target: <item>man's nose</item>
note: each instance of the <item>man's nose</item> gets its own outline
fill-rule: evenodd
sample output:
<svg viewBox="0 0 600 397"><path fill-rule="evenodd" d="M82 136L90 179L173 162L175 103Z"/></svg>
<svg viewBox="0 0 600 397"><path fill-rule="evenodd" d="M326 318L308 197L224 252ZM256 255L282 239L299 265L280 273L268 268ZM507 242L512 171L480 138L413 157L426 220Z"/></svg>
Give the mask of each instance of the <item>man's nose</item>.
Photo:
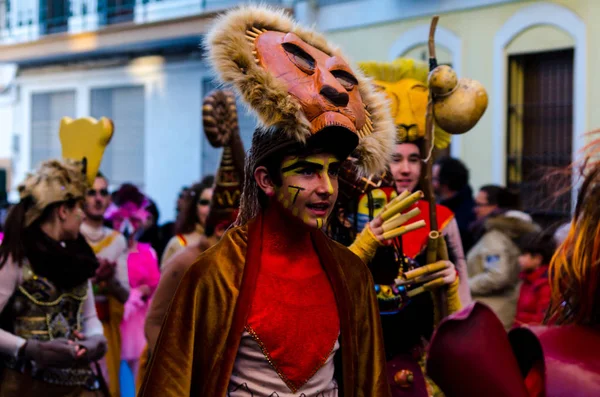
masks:
<svg viewBox="0 0 600 397"><path fill-rule="evenodd" d="M329 196L333 194L334 193L334 189L332 183L332 182L328 174L323 174L319 179L319 184L316 191L318 195L324 195Z"/></svg>

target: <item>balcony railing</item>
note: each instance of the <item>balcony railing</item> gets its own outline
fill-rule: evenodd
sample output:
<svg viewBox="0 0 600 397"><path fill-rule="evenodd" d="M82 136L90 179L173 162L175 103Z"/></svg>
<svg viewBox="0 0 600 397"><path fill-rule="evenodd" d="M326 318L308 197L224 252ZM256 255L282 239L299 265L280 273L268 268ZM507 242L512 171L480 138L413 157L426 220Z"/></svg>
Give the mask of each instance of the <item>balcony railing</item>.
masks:
<svg viewBox="0 0 600 397"><path fill-rule="evenodd" d="M140 24L201 14L231 7L244 2L237 0L0 0L0 44L8 44L34 41L45 35L60 33L78 33L88 31L94 31L110 25L125 23L133 23ZM295 0L264 0L261 2L285 6L291 6Z"/></svg>

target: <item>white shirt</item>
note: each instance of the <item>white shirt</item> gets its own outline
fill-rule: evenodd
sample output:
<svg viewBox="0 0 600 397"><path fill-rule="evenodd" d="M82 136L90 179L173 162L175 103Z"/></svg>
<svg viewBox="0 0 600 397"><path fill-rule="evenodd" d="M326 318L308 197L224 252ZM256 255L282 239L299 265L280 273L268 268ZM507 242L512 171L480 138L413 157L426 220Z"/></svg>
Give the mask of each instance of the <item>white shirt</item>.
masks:
<svg viewBox="0 0 600 397"><path fill-rule="evenodd" d="M337 340L335 344L333 350L325 363L300 389L293 393L274 370L265 357L259 345L248 332L243 332L228 388L228 397L246 397L250 395L257 397L269 397L273 396L286 397L296 397L300 396L313 397L338 397L338 385L333 377L335 368L333 358L340 346Z"/></svg>

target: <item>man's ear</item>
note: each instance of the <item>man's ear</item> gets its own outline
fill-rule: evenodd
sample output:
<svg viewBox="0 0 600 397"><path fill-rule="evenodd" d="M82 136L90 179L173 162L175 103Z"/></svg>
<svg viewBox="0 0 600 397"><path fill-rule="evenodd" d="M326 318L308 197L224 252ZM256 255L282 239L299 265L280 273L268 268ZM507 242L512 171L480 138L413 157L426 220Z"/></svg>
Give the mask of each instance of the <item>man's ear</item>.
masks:
<svg viewBox="0 0 600 397"><path fill-rule="evenodd" d="M543 256L540 254L533 254L532 257L535 262L536 260L536 264L539 266L543 265Z"/></svg>
<svg viewBox="0 0 600 397"><path fill-rule="evenodd" d="M57 214L60 221L65 221L68 215L68 209L66 205L64 204L60 204L56 209L56 214Z"/></svg>
<svg viewBox="0 0 600 397"><path fill-rule="evenodd" d="M266 167L262 166L258 166L254 172L254 177L256 182L261 190L269 197L274 196L275 194L275 186L268 172Z"/></svg>

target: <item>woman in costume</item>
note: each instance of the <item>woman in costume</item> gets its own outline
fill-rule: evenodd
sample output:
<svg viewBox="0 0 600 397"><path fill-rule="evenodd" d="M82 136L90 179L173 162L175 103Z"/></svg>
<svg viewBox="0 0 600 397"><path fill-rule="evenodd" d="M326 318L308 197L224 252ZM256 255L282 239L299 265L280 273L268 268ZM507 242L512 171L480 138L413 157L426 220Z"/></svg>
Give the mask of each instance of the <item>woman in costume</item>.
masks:
<svg viewBox="0 0 600 397"><path fill-rule="evenodd" d="M72 120L64 118L61 124L60 136L65 160L51 160L45 162L19 186L20 202L14 206L6 220L4 241L0 247L0 308L2 312L0 335L0 396L101 396L101 383L92 369L92 364L106 353L106 344L101 323L97 318L90 279L94 276L98 263L94 253L79 231L83 218L83 200L97 172L104 149L112 135L112 123L105 119L98 121L88 119ZM90 125L89 135L80 133L81 128Z"/></svg>
<svg viewBox="0 0 600 397"><path fill-rule="evenodd" d="M390 63L363 62L360 66L366 74L374 79L375 86L387 95L391 105L390 109L396 125L396 143L393 156L386 174L361 179L346 169L341 175L343 197L339 202L342 216L330 231L342 243L352 243L350 247L369 267L375 281L386 350L387 372L394 396L433 396L439 394L439 390L424 374L426 342L431 336L434 326L440 320L438 288L447 287L446 312L451 314L470 301L465 261L458 227L451 210L436 204L437 223L449 249L449 260L421 282L431 282L422 294L411 296L397 280L417 268L427 265L426 251L430 229L429 193L423 182L425 171L424 163L431 160L425 145L425 122L429 91L427 87L428 69L426 64L407 59L399 59ZM385 230L381 231L385 210L397 196L425 191L419 200L403 209L412 223L421 222L426 226L392 239L392 243L384 244ZM442 149L448 145L451 136L436 125L435 146Z"/></svg>
<svg viewBox="0 0 600 397"><path fill-rule="evenodd" d="M114 202L107 210L105 218L112 223L113 227L124 235L128 242L127 264L130 287L130 294L125 306L123 318L121 325L121 357L127 364L131 370L135 379L138 371L139 361L146 344L144 333L144 322L151 298L160 278L157 255L149 243L142 243L137 241L137 236L141 234L150 214L145 210L148 203L147 198L133 185L124 183L114 195Z"/></svg>
<svg viewBox="0 0 600 397"><path fill-rule="evenodd" d="M195 184L183 193L181 208L178 214L175 226L175 235L168 242L161 259L161 266L174 254L186 246L197 245L204 230L210 206L210 202L213 192L214 176L207 176L200 182Z"/></svg>

